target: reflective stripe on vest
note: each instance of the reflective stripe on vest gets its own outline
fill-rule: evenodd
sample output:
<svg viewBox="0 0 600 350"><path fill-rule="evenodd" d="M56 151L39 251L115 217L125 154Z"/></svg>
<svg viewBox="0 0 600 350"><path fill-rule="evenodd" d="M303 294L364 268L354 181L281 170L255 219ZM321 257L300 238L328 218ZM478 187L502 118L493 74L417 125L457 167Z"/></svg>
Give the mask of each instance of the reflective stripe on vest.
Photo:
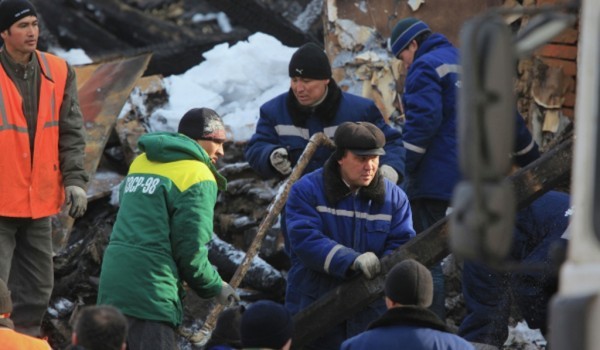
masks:
<svg viewBox="0 0 600 350"><path fill-rule="evenodd" d="M58 148L60 107L64 95L68 70L65 61L53 55L36 51L41 70L37 122L35 137L33 160L31 155L27 122L22 109L23 100L17 88L0 64L0 148L3 154L0 158L0 216L40 218L58 213L64 200L64 194L60 169Z"/></svg>

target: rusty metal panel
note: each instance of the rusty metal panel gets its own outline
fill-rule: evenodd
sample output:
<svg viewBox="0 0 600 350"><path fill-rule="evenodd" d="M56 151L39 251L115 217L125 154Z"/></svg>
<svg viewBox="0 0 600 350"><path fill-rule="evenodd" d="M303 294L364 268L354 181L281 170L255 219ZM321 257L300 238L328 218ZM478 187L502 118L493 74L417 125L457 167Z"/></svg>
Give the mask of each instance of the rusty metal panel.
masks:
<svg viewBox="0 0 600 350"><path fill-rule="evenodd" d="M150 61L151 53L145 53L140 55L115 59L91 64L75 68L78 77L77 81L79 100L84 120L84 126L86 133L86 143L84 167L94 184L93 179L108 139L115 125L119 114L137 81L142 75ZM64 210L53 219L53 236L54 250L58 251L66 244L73 221ZM91 186L92 191L106 191L95 186ZM96 198L96 193L91 193L92 198ZM88 200L90 195L88 190Z"/></svg>
<svg viewBox="0 0 600 350"><path fill-rule="evenodd" d="M458 34L463 23L470 18L492 7L503 5L503 0L428 0L424 2L420 0L374 0L366 1L326 0L324 6L324 18L325 48L332 64L334 78L344 90L373 99L386 119L390 116L397 106L395 103L397 82L402 81L403 71L399 61L393 59L387 51L387 40L396 22L404 17L414 17L424 20L435 32L439 32L447 36L451 42L458 46ZM409 4L415 5L414 11Z"/></svg>

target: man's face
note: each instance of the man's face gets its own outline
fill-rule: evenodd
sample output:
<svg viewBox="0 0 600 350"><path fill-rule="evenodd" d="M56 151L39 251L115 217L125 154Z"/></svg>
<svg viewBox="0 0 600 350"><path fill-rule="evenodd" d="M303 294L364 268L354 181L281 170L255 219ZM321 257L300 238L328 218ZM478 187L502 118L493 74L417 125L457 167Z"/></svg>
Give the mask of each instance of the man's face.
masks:
<svg viewBox="0 0 600 350"><path fill-rule="evenodd" d="M309 106L313 105L317 102L322 99L326 91L327 86L329 82L329 79L322 80L318 80L296 77L291 77L291 88L295 96L299 103L303 106Z"/></svg>
<svg viewBox="0 0 600 350"><path fill-rule="evenodd" d="M405 69L408 70L408 69L412 63L413 63L415 54L417 50L418 46L415 40L413 40L407 47L407 48L403 50L398 54L397 58L402 61Z"/></svg>
<svg viewBox="0 0 600 350"><path fill-rule="evenodd" d="M338 161L342 178L350 187L352 191L360 187L364 187L369 185L373 179L378 169L379 161L379 156L375 155L370 155L362 156L356 155L350 151L346 151L345 156Z"/></svg>
<svg viewBox="0 0 600 350"><path fill-rule="evenodd" d="M9 29L1 33L1 36L9 53L13 56L22 56L30 54L34 52L36 48L39 35L38 19L34 16L27 16L14 23Z"/></svg>
<svg viewBox="0 0 600 350"><path fill-rule="evenodd" d="M206 151L211 160L214 165L220 157L224 156L224 151L223 144L225 143L225 139L218 139L204 140L200 139L198 142L202 148Z"/></svg>

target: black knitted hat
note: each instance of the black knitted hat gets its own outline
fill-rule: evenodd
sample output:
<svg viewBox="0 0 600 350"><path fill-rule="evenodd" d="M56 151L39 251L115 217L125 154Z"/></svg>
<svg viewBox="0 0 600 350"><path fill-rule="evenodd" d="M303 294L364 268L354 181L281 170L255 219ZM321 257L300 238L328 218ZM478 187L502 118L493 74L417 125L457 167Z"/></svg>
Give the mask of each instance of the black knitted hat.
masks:
<svg viewBox="0 0 600 350"><path fill-rule="evenodd" d="M433 283L431 273L425 266L413 259L407 259L395 265L389 272L386 278L385 285L385 295L393 301L405 305L414 305L423 307L427 307L431 305L433 296Z"/></svg>
<svg viewBox="0 0 600 350"><path fill-rule="evenodd" d="M386 141L384 133L379 128L373 124L368 122L344 122L338 126L334 134L334 140L335 144L338 149L346 149L357 155L385 155L384 146Z"/></svg>
<svg viewBox="0 0 600 350"><path fill-rule="evenodd" d="M0 33L8 29L16 22L25 17L30 16L38 16L34 7L29 1L25 0L2 0L0 3Z"/></svg>
<svg viewBox="0 0 600 350"><path fill-rule="evenodd" d="M5 282L1 279L0 280L0 314L11 313L12 311L12 304L10 291L9 291Z"/></svg>
<svg viewBox="0 0 600 350"><path fill-rule="evenodd" d="M283 347L292 336L293 332L293 323L291 315L287 309L281 304L268 300L261 300L249 306L243 314L240 328L243 348L262 348L279 349Z"/></svg>
<svg viewBox="0 0 600 350"><path fill-rule="evenodd" d="M302 46L293 54L289 64L289 77L297 77L321 80L330 79L332 75L331 66L328 58L323 49L313 43L307 43Z"/></svg>
<svg viewBox="0 0 600 350"><path fill-rule="evenodd" d="M194 108L185 113L179 123L178 132L187 136L195 140L205 140L224 141L226 137L225 127L219 115L214 110L207 108Z"/></svg>

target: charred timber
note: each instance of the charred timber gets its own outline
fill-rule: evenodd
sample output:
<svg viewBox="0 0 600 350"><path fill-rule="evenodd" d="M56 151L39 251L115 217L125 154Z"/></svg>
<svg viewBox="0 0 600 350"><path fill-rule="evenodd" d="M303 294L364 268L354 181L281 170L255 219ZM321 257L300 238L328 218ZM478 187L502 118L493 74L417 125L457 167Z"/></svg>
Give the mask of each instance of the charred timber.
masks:
<svg viewBox="0 0 600 350"><path fill-rule="evenodd" d="M241 286L246 286L252 289L267 292L273 296L278 298L284 295L285 289L285 279L280 271L276 269L258 256L252 262L240 285ZM245 257L246 253L230 244L213 235L213 239L208 244L209 253L208 255L210 262L218 267L218 272L224 280L230 280Z"/></svg>
<svg viewBox="0 0 600 350"><path fill-rule="evenodd" d="M108 50L120 50L129 48L132 46L120 39L97 23L91 20L84 15L81 10L65 4L64 1L50 0L31 0L36 8L38 13L43 20L41 27L42 33L48 32L53 34L60 46L69 48L73 47L82 49L90 56L95 56ZM48 37L45 33L40 42L40 48L46 47L53 44L53 42L45 42Z"/></svg>
<svg viewBox="0 0 600 350"><path fill-rule="evenodd" d="M252 32L262 32L270 35L276 38L287 46L297 47L309 42L315 42L320 43L323 41L310 34L303 32L278 13L271 10L263 5L260 1L254 0L237 1L233 0L206 0L210 5L219 10L224 12L229 17Z"/></svg>
<svg viewBox="0 0 600 350"><path fill-rule="evenodd" d="M98 24L132 46L137 47L141 47L163 42L184 41L192 40L198 33L184 26L179 26L174 23L160 19L156 17L134 8L118 0L86 0L78 1L70 0L69 3L78 7L86 17Z"/></svg>
<svg viewBox="0 0 600 350"><path fill-rule="evenodd" d="M448 223L449 217L445 217L410 241L397 249L394 253L381 259L382 267L382 273L371 281L361 277L350 281L329 292L294 317L295 331L293 343L293 348L298 349L324 335L333 327L362 309L372 302L383 296L383 284L387 273L394 265L403 260L413 258L428 266L440 261L449 253L447 242L448 238ZM524 207L546 192L550 190L570 176L573 145L573 138L565 141L546 153L539 159L519 171L509 178L514 186L519 207Z"/></svg>

